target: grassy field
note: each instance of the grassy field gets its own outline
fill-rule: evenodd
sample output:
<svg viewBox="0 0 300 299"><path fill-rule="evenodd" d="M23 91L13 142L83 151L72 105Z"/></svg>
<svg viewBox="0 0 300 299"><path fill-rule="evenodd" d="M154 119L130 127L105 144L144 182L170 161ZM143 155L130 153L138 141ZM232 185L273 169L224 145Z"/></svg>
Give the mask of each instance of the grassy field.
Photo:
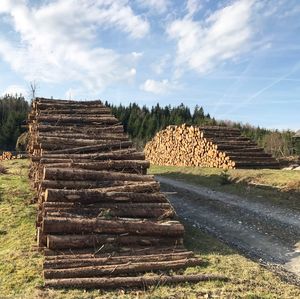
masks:
<svg viewBox="0 0 300 299"><path fill-rule="evenodd" d="M220 169L210 168L181 167L173 166L151 166L149 173L152 174L166 176L174 179L181 180L194 184L208 187L215 190L246 196L257 200L270 201L276 204L300 210L300 171L278 170L270 170L266 169L260 170L251 170L241 169L224 171Z"/></svg>
<svg viewBox="0 0 300 299"><path fill-rule="evenodd" d="M187 269L185 273L205 273L224 274L230 278L230 282L220 282L220 281L200 283L193 285L187 283L174 286L156 286L148 290L132 291L126 291L122 290L109 292L100 290L89 291L75 290L46 290L42 288L43 280L41 276L43 257L35 249L35 222L36 206L31 201L33 194L29 187L29 182L27 176L28 161L22 160L2 163L9 169L9 173L0 175L0 298L64 298L68 299L83 298L183 298L267 298L300 298L299 288L281 281L278 277L259 265L245 258L222 243L190 227L185 226L187 231L185 241L187 248L193 251L203 259L203 266Z"/></svg>

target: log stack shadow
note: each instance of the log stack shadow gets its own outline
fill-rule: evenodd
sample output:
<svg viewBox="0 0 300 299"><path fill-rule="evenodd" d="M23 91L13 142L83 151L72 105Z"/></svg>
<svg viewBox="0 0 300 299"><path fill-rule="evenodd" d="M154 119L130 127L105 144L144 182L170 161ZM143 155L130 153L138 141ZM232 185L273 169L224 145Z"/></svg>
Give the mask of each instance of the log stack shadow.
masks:
<svg viewBox="0 0 300 299"><path fill-rule="evenodd" d="M124 133L122 125L100 101L67 101L38 98L33 103L28 122L30 135L29 150L31 161L30 177L37 192L38 211L36 224L38 246L45 254L44 267L45 287L105 288L138 287L184 281L194 282L225 278L217 275L168 275L170 270L183 269L193 266L201 265L201 261L183 247L184 226L175 219L175 213L165 195L161 193L159 183L151 176L146 174L149 163L145 161L144 154L137 151ZM152 272L149 276L143 274Z"/></svg>

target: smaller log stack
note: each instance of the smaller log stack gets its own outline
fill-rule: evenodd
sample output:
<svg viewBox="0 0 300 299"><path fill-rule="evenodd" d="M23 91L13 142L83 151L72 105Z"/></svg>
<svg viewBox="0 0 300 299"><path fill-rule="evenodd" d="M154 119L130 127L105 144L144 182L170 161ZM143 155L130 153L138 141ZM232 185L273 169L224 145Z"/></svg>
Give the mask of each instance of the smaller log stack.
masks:
<svg viewBox="0 0 300 299"><path fill-rule="evenodd" d="M201 264L200 260L195 258L192 252L187 251L182 244L184 229L182 225L174 219L175 213L165 195L161 193L159 185L152 176L145 174L150 162L145 161L144 154L136 151L117 119L110 114L110 110L99 101L86 102L64 101L39 98L35 100L29 118L29 150L32 160L30 175L38 195L37 238L39 247L43 250L45 255L44 268L45 286L52 287L109 288L130 287L143 287L148 285L186 281L196 282L201 280L218 279L223 277L202 275L174 276L164 275L142 276L146 272L158 272L181 269Z"/></svg>
<svg viewBox="0 0 300 299"><path fill-rule="evenodd" d="M269 154L265 153L263 149L257 146L257 144L246 137L243 137L239 129L235 128L215 126L208 126L204 127L190 126L184 124L180 126L169 126L164 130L158 132L154 138L146 144L144 151L147 160L152 164L159 165L180 166L211 167L227 169L240 168L279 168L279 163Z"/></svg>

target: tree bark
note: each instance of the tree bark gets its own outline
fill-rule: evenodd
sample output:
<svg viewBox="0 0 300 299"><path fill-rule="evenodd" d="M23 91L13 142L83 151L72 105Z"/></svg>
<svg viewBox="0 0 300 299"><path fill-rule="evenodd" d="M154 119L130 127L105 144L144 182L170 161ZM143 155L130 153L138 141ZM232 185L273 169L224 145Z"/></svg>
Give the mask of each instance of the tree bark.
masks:
<svg viewBox="0 0 300 299"><path fill-rule="evenodd" d="M192 283L196 283L202 281L211 281L215 280L226 281L229 279L224 276L220 275L199 274L197 275L174 275L170 276L164 275L145 276L129 277L122 277L100 278L84 278L62 279L45 279L45 287L52 288L70 288L99 289L103 289L128 288L132 288L136 287L144 289L146 287L169 284L188 282Z"/></svg>
<svg viewBox="0 0 300 299"><path fill-rule="evenodd" d="M128 173L116 172L102 171L86 170L70 168L46 168L45 166L43 177L44 180L66 180L83 181L87 180L94 181L103 180L110 181L108 180L117 181L135 181L150 182L154 180L154 176L150 175L126 174Z"/></svg>
<svg viewBox="0 0 300 299"><path fill-rule="evenodd" d="M103 192L96 190L75 190L53 189L47 189L45 192L45 201L48 202L66 202L64 201L71 202L94 203L99 202L160 202L167 202L166 196L161 193L147 193L125 192Z"/></svg>
<svg viewBox="0 0 300 299"><path fill-rule="evenodd" d="M79 235L53 235L47 234L47 248L52 249L71 249L92 248L104 246L109 245L109 244L118 246L126 245L131 247L140 246L163 246L182 245L182 238L176 239L177 238L159 237L140 236L120 235L122 236L114 235L91 234Z"/></svg>
<svg viewBox="0 0 300 299"><path fill-rule="evenodd" d="M193 257L193 251L187 251L185 252L158 254L121 256L94 257L83 257L76 259L73 258L69 259L64 258L60 259L58 258L49 260L45 260L43 265L45 269L63 269L85 267L91 267L96 266L116 264L137 263L155 262L168 261L173 261L180 260Z"/></svg>
<svg viewBox="0 0 300 299"><path fill-rule="evenodd" d="M72 278L100 277L107 275L112 276L116 276L120 274L143 273L148 271L169 270L183 269L189 267L201 265L203 262L199 259L194 259L185 259L173 261L159 261L143 263L114 264L110 265L87 267L78 268L62 269L54 269L44 270L44 275L45 279Z"/></svg>
<svg viewBox="0 0 300 299"><path fill-rule="evenodd" d="M76 147L68 149L61 150L43 151L43 154L51 153L52 154L75 154L92 153L104 151L110 151L114 149L124 149L129 148L133 145L131 141L125 141L123 142L107 142L106 144L92 145L90 146Z"/></svg>
<svg viewBox="0 0 300 299"><path fill-rule="evenodd" d="M43 233L94 233L117 234L121 234L128 233L133 235L150 236L183 237L184 231L184 226L177 221L155 221L143 220L145 221L130 219L132 220L121 220L117 219L111 220L105 220L97 218L73 218L51 217L44 217L42 224Z"/></svg>

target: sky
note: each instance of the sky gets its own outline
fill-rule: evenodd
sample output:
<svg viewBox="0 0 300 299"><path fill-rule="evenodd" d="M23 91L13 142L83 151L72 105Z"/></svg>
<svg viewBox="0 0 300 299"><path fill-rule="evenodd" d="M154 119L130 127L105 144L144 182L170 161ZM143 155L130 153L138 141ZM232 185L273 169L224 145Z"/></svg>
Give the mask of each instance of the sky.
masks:
<svg viewBox="0 0 300 299"><path fill-rule="evenodd" d="M205 112L218 119L237 121L274 129L300 129L300 0L292 0L113 0L0 0L0 95L8 93L20 93L30 98L30 82L36 82L37 96L67 99L100 99L114 104L136 102L141 105L151 106L157 104L174 106L183 103L192 109L197 105L204 107Z"/></svg>

